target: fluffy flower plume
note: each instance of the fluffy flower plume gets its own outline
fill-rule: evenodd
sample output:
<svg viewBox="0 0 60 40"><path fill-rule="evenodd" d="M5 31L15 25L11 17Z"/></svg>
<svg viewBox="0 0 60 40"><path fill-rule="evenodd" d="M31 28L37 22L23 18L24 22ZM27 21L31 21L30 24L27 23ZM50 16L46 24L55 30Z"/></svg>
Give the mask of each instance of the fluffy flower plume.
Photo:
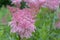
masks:
<svg viewBox="0 0 60 40"><path fill-rule="evenodd" d="M10 25L12 29L11 28L11 32L16 33L18 33L22 39L23 38L25 37L26 38L30 38L32 36L32 32L35 32L35 28L36 29L34 24L35 22L35 18L37 13L38 13L40 6L41 8L41 4L42 4L46 1L44 0L24 0L22 1L26 2L26 5L30 6L28 7L30 8L25 8L21 9L8 6L9 11L10 10L12 17L11 23L10 21L9 24ZM23 0L17 0L12 0L12 4L13 3L17 6L21 5L20 4L20 2ZM18 5L18 4L19 4L19 5Z"/></svg>
<svg viewBox="0 0 60 40"><path fill-rule="evenodd" d="M35 18L35 11L33 12L33 10L32 9L28 9L28 8L20 10L19 8L8 7L10 10L12 14L12 19L11 22L9 22L9 24L11 26L12 29L11 29L11 32L15 33L15 32L19 34L21 38L27 37L26 38L30 38L30 36L32 36L32 32L35 32L35 30L36 29L34 23L35 22L35 19L34 19ZM16 10L11 10L12 8ZM17 10L17 11L16 11Z"/></svg>

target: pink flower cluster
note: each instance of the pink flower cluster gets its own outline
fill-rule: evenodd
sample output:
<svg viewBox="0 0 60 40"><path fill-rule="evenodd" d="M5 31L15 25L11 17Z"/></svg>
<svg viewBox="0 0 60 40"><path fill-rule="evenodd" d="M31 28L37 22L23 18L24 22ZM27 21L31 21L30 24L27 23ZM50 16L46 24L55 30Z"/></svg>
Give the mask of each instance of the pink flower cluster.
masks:
<svg viewBox="0 0 60 40"><path fill-rule="evenodd" d="M16 33L18 33L22 39L25 38L30 38L32 36L32 32L35 32L36 26L35 28L34 22L35 24L35 19L37 12L38 14L39 8L45 1L46 0L41 1L43 0L39 1L41 0L30 0L32 1L28 0L24 0L29 7L29 8L20 9L17 7L16 8L8 6L8 8L10 11L12 15L12 19L10 23L9 21L9 25L11 26L11 32ZM16 6L20 6L15 4L19 4L17 3L22 1L16 0L11 1L16 5ZM36 7L36 5L37 5L37 6Z"/></svg>
<svg viewBox="0 0 60 40"><path fill-rule="evenodd" d="M22 10L13 8L16 10L18 11L15 11L12 15L12 20L13 21L9 22L9 26L10 25L12 29L11 28L11 32L15 33L15 32L19 33L20 37L22 38L27 37L25 38L30 38L31 35L32 37L32 32L35 32L35 28L36 30L34 23L35 22L34 17L36 17L32 15L36 13L32 11L34 10L28 9L27 8ZM12 7L9 7L10 9L11 12ZM12 11L14 11L13 9Z"/></svg>

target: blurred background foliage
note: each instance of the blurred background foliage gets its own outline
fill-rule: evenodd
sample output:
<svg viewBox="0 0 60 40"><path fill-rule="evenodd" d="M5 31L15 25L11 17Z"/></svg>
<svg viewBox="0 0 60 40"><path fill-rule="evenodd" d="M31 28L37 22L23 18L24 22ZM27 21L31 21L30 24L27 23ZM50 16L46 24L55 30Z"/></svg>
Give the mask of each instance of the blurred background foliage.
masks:
<svg viewBox="0 0 60 40"><path fill-rule="evenodd" d="M35 24L37 28L36 33L38 33L34 35L36 35L38 39L34 39L37 40L39 39L40 40L60 40L60 30L59 32L60 29L58 29L55 27L55 23L58 19L57 14L57 10L55 11L50 10L47 8L41 8L41 9L38 15L37 14L37 19ZM37 36L38 35L40 36Z"/></svg>
<svg viewBox="0 0 60 40"><path fill-rule="evenodd" d="M11 16L9 10L7 8L3 7L0 9L0 40L19 40L19 38L17 34L14 34L10 32L10 28L7 23L7 25L5 25L2 23L2 19L5 15L6 17L6 14L8 14L10 15L7 15L6 19L8 21L12 20L11 19Z"/></svg>
<svg viewBox="0 0 60 40"><path fill-rule="evenodd" d="M11 1L9 0L0 0L0 6L1 8L4 4L5 8L7 5L11 5Z"/></svg>
<svg viewBox="0 0 60 40"><path fill-rule="evenodd" d="M34 35L30 38L26 40L60 40L60 29L59 29L55 27L55 23L58 19L57 15L59 11L59 9L58 9L54 11L47 8L41 8L38 14L37 15L35 24L36 28L36 32L32 34ZM11 5L11 1L7 0L0 0L0 8L1 6L0 11L0 40L20 40L19 36L18 35L14 33L14 34L10 32L10 28L11 29L8 25L8 22L7 25L3 25L1 18L2 19L6 14L10 14L6 17L6 20L9 22L11 20L11 16L9 10L6 8L4 8L8 5ZM22 4L23 6L25 5L23 4ZM22 39L25 40L27 39Z"/></svg>

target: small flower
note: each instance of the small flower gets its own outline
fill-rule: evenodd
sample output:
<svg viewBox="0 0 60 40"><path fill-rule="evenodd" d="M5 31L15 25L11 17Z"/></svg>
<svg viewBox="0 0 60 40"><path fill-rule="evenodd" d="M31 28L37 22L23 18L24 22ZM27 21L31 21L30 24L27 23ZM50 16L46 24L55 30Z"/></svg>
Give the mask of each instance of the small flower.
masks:
<svg viewBox="0 0 60 40"><path fill-rule="evenodd" d="M11 0L12 2L12 4L14 4L18 7L20 7L22 5L20 4L22 0Z"/></svg>
<svg viewBox="0 0 60 40"><path fill-rule="evenodd" d="M13 4L15 3L19 3L23 0L11 0Z"/></svg>
<svg viewBox="0 0 60 40"><path fill-rule="evenodd" d="M55 24L56 28L60 28L60 20L58 20Z"/></svg>

